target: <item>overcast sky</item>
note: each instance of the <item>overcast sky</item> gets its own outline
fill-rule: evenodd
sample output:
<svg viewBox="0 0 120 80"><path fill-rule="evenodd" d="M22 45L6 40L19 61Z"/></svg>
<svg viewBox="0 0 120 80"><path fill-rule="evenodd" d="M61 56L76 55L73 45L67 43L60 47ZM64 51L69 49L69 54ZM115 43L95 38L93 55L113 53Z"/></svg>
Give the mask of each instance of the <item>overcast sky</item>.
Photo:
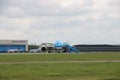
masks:
<svg viewBox="0 0 120 80"><path fill-rule="evenodd" d="M72 44L120 44L120 0L0 0L0 39L22 39L29 40L29 43L36 43L49 42L53 42L56 40L60 40L64 42L68 42Z"/></svg>

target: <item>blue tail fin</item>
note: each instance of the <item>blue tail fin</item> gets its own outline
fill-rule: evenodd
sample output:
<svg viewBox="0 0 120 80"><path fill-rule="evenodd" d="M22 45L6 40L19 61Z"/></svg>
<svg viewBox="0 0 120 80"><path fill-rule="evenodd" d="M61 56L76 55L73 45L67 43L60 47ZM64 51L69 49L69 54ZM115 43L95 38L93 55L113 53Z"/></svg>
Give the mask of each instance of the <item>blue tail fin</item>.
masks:
<svg viewBox="0 0 120 80"><path fill-rule="evenodd" d="M65 45L68 49L69 47L69 51L70 53L73 52L80 53L80 51L74 47L67 44Z"/></svg>

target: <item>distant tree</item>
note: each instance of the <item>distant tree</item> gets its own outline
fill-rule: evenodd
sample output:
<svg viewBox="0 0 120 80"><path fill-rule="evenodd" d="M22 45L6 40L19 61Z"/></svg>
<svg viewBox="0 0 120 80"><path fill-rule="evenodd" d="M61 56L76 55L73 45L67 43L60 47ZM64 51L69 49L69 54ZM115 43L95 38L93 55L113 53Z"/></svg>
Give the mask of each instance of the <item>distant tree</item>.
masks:
<svg viewBox="0 0 120 80"><path fill-rule="evenodd" d="M29 51L31 49L38 49L39 47L39 45L33 44L29 44L28 47Z"/></svg>

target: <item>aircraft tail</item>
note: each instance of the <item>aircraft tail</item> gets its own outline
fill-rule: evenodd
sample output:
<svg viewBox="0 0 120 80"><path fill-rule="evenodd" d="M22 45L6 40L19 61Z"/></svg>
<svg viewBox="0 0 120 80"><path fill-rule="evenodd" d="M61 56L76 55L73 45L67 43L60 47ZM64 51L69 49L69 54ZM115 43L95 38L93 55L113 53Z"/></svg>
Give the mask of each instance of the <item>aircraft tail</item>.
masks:
<svg viewBox="0 0 120 80"><path fill-rule="evenodd" d="M68 48L70 53L74 52L79 53L80 53L80 51L74 47L67 44L65 46Z"/></svg>

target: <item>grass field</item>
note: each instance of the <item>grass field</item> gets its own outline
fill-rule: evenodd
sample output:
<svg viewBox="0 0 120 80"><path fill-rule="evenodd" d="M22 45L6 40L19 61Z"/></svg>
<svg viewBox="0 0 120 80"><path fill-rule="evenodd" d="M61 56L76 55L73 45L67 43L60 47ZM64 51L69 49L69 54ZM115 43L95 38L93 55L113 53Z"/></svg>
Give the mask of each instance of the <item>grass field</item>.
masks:
<svg viewBox="0 0 120 80"><path fill-rule="evenodd" d="M71 54L1 54L0 57L0 63L17 62L37 62L48 61L48 63L37 63L21 64L17 63L11 64L0 64L0 80L120 80L120 62L91 62L93 63L85 62L86 63L82 62L74 63L75 62L67 63L49 63L49 61L95 61L116 60L120 60L120 54L119 52L115 53L113 52L105 53L101 52L97 53L96 52L92 52L92 53Z"/></svg>
<svg viewBox="0 0 120 80"><path fill-rule="evenodd" d="M100 60L104 61L105 60L120 60L120 52L115 52L117 53L113 52L91 52L89 53L74 54L33 54L35 53L31 54L27 54L29 53L24 54L20 53L21 54L13 54L15 53L11 54L12 53L8 54L1 54L0 57L0 62L32 62L30 61L34 62L38 61L36 62L43 61L94 61L98 60L96 61Z"/></svg>

